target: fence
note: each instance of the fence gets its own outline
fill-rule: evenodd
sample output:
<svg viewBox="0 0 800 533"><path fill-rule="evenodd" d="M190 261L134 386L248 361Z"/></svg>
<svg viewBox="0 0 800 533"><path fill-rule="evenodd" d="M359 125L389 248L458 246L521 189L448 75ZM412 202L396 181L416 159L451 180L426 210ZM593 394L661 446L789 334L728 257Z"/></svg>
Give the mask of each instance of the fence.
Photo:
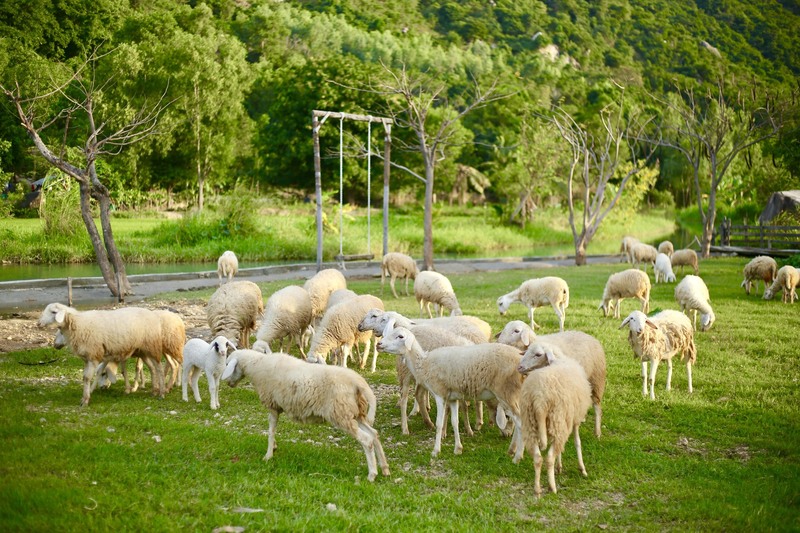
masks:
<svg viewBox="0 0 800 533"><path fill-rule="evenodd" d="M734 225L726 217L721 224L718 231L721 246L734 246L767 249L800 249L800 226L788 226Z"/></svg>

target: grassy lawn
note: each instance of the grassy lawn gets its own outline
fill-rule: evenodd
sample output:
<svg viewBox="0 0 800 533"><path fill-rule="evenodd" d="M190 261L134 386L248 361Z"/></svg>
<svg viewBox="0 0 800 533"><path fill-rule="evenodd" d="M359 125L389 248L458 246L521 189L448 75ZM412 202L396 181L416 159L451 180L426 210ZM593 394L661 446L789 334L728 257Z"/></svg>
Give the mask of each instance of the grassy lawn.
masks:
<svg viewBox="0 0 800 533"><path fill-rule="evenodd" d="M798 385L798 307L747 295L739 286L744 258L726 258L701 261L701 275L708 285L717 319L711 331L697 334L698 358L694 373L694 394L687 394L685 366L675 364L672 392L665 392L666 367L658 369L655 402L642 398L640 370L617 319L603 318L597 308L607 276L625 267L617 264L528 271L484 272L450 276L464 311L481 317L498 330L510 319L525 319L525 307L515 304L504 318L498 315L494 299L530 277L553 274L565 278L572 291L565 326L595 335L606 348L608 375L601 439L592 435L591 411L581 433L588 478L580 477L571 440L564 454L564 472L556 477L560 493L534 497L531 454L518 466L505 454L509 442L488 424L473 437L463 435L464 455L452 455L452 431L444 441L441 455L432 461L433 435L416 416L410 418L411 435L401 435L394 357L379 356L378 371L364 375L380 398L376 423L390 463L391 475L367 483L365 459L359 445L348 436L326 426L300 425L283 416L279 421L275 458L265 464L267 414L249 384L221 390L219 411L210 411L205 378L201 379L202 404L184 403L176 389L161 401L142 391L126 396L119 383L106 391L95 391L89 408L79 409L82 363L68 354L47 349L10 353L0 358L0 507L0 521L5 531L56 530L209 530L223 526L243 526L249 531L281 530L450 531L518 531L522 528L562 530L731 531L797 531L800 527L800 392ZM653 286L651 311L674 307L673 283ZM418 312L413 297L394 300L387 289L386 307L414 317ZM557 320L550 308L535 313L543 334L557 331ZM355 292L380 294L380 280L352 280L349 285ZM263 283L264 298L289 282ZM187 298L186 292L161 295L166 301ZM54 364L27 366L18 363L55 359ZM623 317L637 306L627 299L622 306ZM212 291L190 293L189 297L206 300ZM246 514L241 507L262 510Z"/></svg>

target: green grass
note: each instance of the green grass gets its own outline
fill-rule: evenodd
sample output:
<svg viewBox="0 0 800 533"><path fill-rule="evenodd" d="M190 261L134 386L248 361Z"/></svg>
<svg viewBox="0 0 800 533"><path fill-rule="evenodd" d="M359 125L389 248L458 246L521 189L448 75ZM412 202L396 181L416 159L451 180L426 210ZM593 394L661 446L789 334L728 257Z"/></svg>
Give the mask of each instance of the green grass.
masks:
<svg viewBox="0 0 800 533"><path fill-rule="evenodd" d="M244 526L248 531L278 530L457 531L581 530L712 531L797 531L800 527L800 388L798 384L797 306L746 295L739 285L744 258L726 258L701 261L701 274L709 287L717 319L711 331L697 334L698 358L694 373L694 394L687 394L685 367L676 363L671 393L664 390L666 368L658 369L655 402L642 398L640 371L617 319L603 318L597 308L607 275L625 267L617 264L450 275L463 309L488 321L496 332L511 319L525 319L525 307L515 304L504 318L497 314L494 299L532 276L559 275L570 283L571 297L565 325L595 335L606 348L608 375L601 439L592 434L591 412L581 434L588 479L579 475L571 442L564 453L564 472L557 477L559 493L534 498L531 456L516 466L505 453L509 441L488 425L471 438L463 435L464 455L453 456L451 432L437 460L430 459L434 437L417 416L410 418L410 436L400 434L394 359L381 355L376 373L363 373L380 397L376 423L391 466L391 476L367 483L364 455L353 439L327 426L299 425L281 416L274 459L265 464L267 415L249 384L221 390L219 412L209 410L205 377L201 381L202 404L181 402L179 390L159 401L143 391L126 396L118 384L106 391L95 391L89 408L79 409L81 362L69 354L43 349L5 354L0 361L0 513L4 531L55 530L207 530L226 525ZM651 310L674 308L673 283L653 286ZM415 317L418 312L413 298L388 298L385 306ZM359 293L381 294L379 279L350 280L348 286ZM542 333L557 331L557 319L550 308L535 312ZM290 281L261 284L265 298ZM259 513L234 513L236 506L264 509ZM55 359L55 364L26 366L17 363ZM167 301L187 298L186 292L161 295ZM635 301L623 302L623 316L637 307ZM205 302L210 290L189 295Z"/></svg>

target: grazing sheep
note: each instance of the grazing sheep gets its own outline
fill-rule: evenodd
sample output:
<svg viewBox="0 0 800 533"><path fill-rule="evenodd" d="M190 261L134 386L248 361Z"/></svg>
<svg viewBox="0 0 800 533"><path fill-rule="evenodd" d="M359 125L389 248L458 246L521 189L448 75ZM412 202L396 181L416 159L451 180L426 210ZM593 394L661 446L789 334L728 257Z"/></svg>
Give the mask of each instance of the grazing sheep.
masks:
<svg viewBox="0 0 800 533"><path fill-rule="evenodd" d="M510 345L526 352L534 342L542 342L558 347L563 354L579 363L585 372L591 387L592 404L594 408L595 422L594 432L597 437L601 436L602 401L606 384L607 367L605 353L602 345L595 337L580 331L567 331L538 336L533 331L524 321L510 321L497 336L497 342Z"/></svg>
<svg viewBox="0 0 800 533"><path fill-rule="evenodd" d="M633 263L632 262L631 252L633 245L640 242L637 238L630 236L625 236L622 240L620 248L620 252L622 256L621 262L625 261L629 263Z"/></svg>
<svg viewBox="0 0 800 533"><path fill-rule="evenodd" d="M381 266L381 295L383 295L386 275L390 275L390 287L395 298L399 298L395 289L395 282L397 278L405 278L405 295L409 295L408 285L410 279L415 279L419 271L417 264L414 259L405 254L397 252L391 252L383 255Z"/></svg>
<svg viewBox="0 0 800 533"><path fill-rule="evenodd" d="M552 306L559 320L559 328L562 332L564 328L565 311L569 304L569 288L566 282L562 278L550 276L541 278L530 279L522 283L517 289L498 298L497 304L500 315L505 315L510 305L514 302L520 302L528 308L528 314L531 321L531 328L538 327L534 320L534 312L536 308L549 304Z"/></svg>
<svg viewBox="0 0 800 533"><path fill-rule="evenodd" d="M670 241L666 240L660 243L657 249L659 253L662 253L670 257L674 254L674 246Z"/></svg>
<svg viewBox="0 0 800 533"><path fill-rule="evenodd" d="M648 393L648 381L647 362L651 363L649 377L650 399L655 400L654 383L659 361L667 360L668 370L666 385L666 390L671 391L672 359L674 355L680 352L682 360L686 359L688 386L689 393L693 392L692 381L692 366L696 361L696 347L694 342L692 325L687 316L680 312L672 310L665 310L649 318L645 314L635 310L621 323L620 330L627 325L630 329L628 339L634 353L634 358L640 360L642 365L643 388L641 393L646 397Z"/></svg>
<svg viewBox="0 0 800 533"><path fill-rule="evenodd" d="M640 263L644 265L645 272L648 263L654 267L658 251L656 248L651 245L643 243L637 243L632 246L631 252L632 264L636 269Z"/></svg>
<svg viewBox="0 0 800 533"><path fill-rule="evenodd" d="M706 331L711 328L715 320L715 315L710 304L710 298L708 288L700 277L691 275L687 275L675 288L674 294L681 310L687 314L692 313L692 322L695 330L698 310L701 314L701 331Z"/></svg>
<svg viewBox="0 0 800 533"><path fill-rule="evenodd" d="M59 303L52 303L47 305L38 321L38 326L43 327L54 324L59 328L66 344L74 354L84 360L82 407L89 404L92 384L98 365L105 360L123 362L132 356L142 357L148 365L154 378L153 394L164 396L164 378L160 363L162 354L161 321L157 314L147 309L130 307L113 310L100 310L80 311Z"/></svg>
<svg viewBox="0 0 800 533"><path fill-rule="evenodd" d="M542 450L547 450L547 471L549 488L553 493L557 492L555 480L555 462L561 471L561 455L571 432L574 437L575 448L581 473L584 477L588 475L584 466L579 429L587 414L591 401L590 386L583 368L575 361L564 355L557 346L546 343L536 342L530 347L518 365L519 372L527 375L521 390L521 406L522 434L525 447L532 450L535 473L534 491L537 496L541 496L541 484Z"/></svg>
<svg viewBox="0 0 800 533"><path fill-rule="evenodd" d="M438 311L439 316L443 316L445 308L449 309L451 316L460 316L462 313L451 283L445 276L439 273L431 271L423 271L416 276L414 284L414 291L416 300L419 304L420 310L420 317L422 317L425 306L428 312L429 318L433 317L431 310L431 303L433 303Z"/></svg>
<svg viewBox="0 0 800 533"><path fill-rule="evenodd" d="M655 282L658 283L662 281L667 283L676 282L676 277L673 271L670 258L667 254L659 252L657 256L654 268Z"/></svg>
<svg viewBox="0 0 800 533"><path fill-rule="evenodd" d="M763 298L767 300L771 300L777 291L782 290L783 292L782 299L783 303L793 303L797 297L796 288L800 282L800 271L796 268L790 265L782 266L778 271L774 281L768 289L765 289Z"/></svg>
<svg viewBox="0 0 800 533"><path fill-rule="evenodd" d="M227 250L219 258L217 271L220 285L221 287L223 277L227 277L229 283L238 272L238 259L233 251Z"/></svg>
<svg viewBox="0 0 800 533"><path fill-rule="evenodd" d="M444 424L445 402L449 403L452 425L455 441L454 454L461 454L463 450L458 427L459 415L458 400L465 399L487 400L496 399L499 405L498 416L509 412L515 426L509 453L515 453L515 462L519 461L524 450L521 440L519 412L520 390L523 378L516 370L521 357L519 351L512 347L495 343L439 348L425 353L413 333L405 328L399 326L384 336L378 344L380 351L404 356L417 382L422 384L434 396L437 406L436 437L432 456L437 456L440 451ZM498 417L498 426L502 428L506 424Z"/></svg>
<svg viewBox="0 0 800 533"><path fill-rule="evenodd" d="M758 281L763 281L765 292L768 285L771 284L776 277L778 268L777 263L772 257L766 256L757 256L747 263L743 269L744 280L741 284L745 289L748 296L754 283L757 295Z"/></svg>
<svg viewBox="0 0 800 533"><path fill-rule="evenodd" d="M328 299L333 292L338 289L347 289L347 284L344 275L336 269L322 269L304 283L303 288L307 290L312 304L312 315L315 327L322 316L327 306Z"/></svg>
<svg viewBox="0 0 800 533"><path fill-rule="evenodd" d="M279 414L284 413L301 422L316 422L321 419L346 432L361 444L367 459L369 481L375 481L378 465L385 476L389 475L389 467L377 432L373 427L377 405L375 395L365 380L354 371L342 368L309 364L303 361L282 353L264 354L250 350L237 350L231 354L222 377L233 388L244 376L249 378L261 402L269 411L268 449L264 461L271 459L276 448L275 442L276 428Z"/></svg>
<svg viewBox="0 0 800 533"><path fill-rule="evenodd" d="M599 307L603 312L604 316L608 316L612 309L614 318L619 318L621 305L622 301L626 298L636 297L642 302L642 311L647 313L649 309L649 299L651 287L650 281L648 275L644 272L632 268L621 272L610 275L605 286L601 304Z"/></svg>
<svg viewBox="0 0 800 533"><path fill-rule="evenodd" d="M271 344L275 341L279 342L279 351L284 351L284 340L286 340L286 352L292 342L296 343L301 354L305 357L305 340L306 334L309 330L312 318L312 307L310 297L307 291L299 286L290 285L275 292L267 299L261 323L256 333L256 341L253 346L254 350L271 353Z"/></svg>
<svg viewBox="0 0 800 533"><path fill-rule="evenodd" d="M234 343L243 347L249 347L251 332L255 329L256 323L263 311L264 305L260 288L255 283L248 281L233 281L225 284L215 291L210 298L206 310L207 320L211 330L211 337L222 335Z"/></svg>
<svg viewBox="0 0 800 533"><path fill-rule="evenodd" d="M188 393L187 389L190 383L197 404L201 401L198 386L200 374L205 372L207 378L210 397L210 407L213 411L219 408L219 391L220 379L224 370L229 347L236 351L236 346L223 336L217 336L210 344L199 338L194 338L187 341L183 349L183 357L184 365L183 370L182 397L183 401L188 402Z"/></svg>
<svg viewBox="0 0 800 533"><path fill-rule="evenodd" d="M699 270L697 253L691 249L683 249L674 251L671 257L671 262L673 270L680 265L680 272L683 273L683 266L692 266L695 275L699 275Z"/></svg>

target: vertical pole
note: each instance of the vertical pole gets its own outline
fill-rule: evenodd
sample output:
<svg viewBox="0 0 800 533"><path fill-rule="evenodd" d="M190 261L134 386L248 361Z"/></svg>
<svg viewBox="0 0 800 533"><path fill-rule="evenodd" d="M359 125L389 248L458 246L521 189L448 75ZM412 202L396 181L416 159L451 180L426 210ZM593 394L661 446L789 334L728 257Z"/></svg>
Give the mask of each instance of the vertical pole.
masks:
<svg viewBox="0 0 800 533"><path fill-rule="evenodd" d="M340 184L339 195L340 202L339 211L339 229L340 237L339 254L341 258L341 267L344 269L343 248L343 123L344 117L340 117L340 147L339 170L339 186Z"/></svg>
<svg viewBox="0 0 800 533"><path fill-rule="evenodd" d="M312 121L313 148L314 152L315 185L316 197L316 218L317 240L316 260L317 272L321 270L323 250L323 235L322 212L321 175L321 165L320 152L319 133L320 125L318 117L314 115Z"/></svg>
<svg viewBox="0 0 800 533"><path fill-rule="evenodd" d="M72 307L73 305L73 297L72 284L73 280L72 276L67 278L68 298L68 306Z"/></svg>
<svg viewBox="0 0 800 533"><path fill-rule="evenodd" d="M388 252L388 226L389 204L390 161L391 143L391 124L383 123L385 131L384 158L384 174L383 197L383 255L385 256Z"/></svg>
<svg viewBox="0 0 800 533"><path fill-rule="evenodd" d="M124 303L124 290L122 289L121 280L121 272L117 271L116 273L116 277L118 294L118 302L120 303Z"/></svg>
<svg viewBox="0 0 800 533"><path fill-rule="evenodd" d="M370 214L371 206L371 119L368 123L368 137L367 146L368 150L367 157L367 196L368 194L367 203L367 254L371 254L371 212Z"/></svg>

